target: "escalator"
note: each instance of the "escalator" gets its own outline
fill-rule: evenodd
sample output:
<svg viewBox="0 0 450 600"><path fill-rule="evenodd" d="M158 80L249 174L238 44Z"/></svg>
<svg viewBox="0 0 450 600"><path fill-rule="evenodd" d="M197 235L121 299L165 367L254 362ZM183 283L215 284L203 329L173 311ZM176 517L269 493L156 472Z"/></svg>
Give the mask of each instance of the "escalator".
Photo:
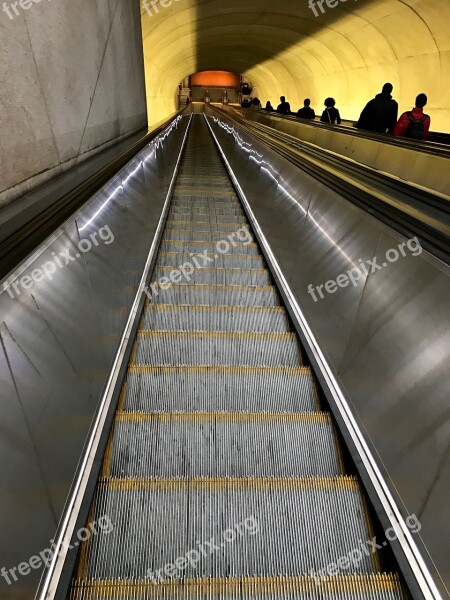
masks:
<svg viewBox="0 0 450 600"><path fill-rule="evenodd" d="M109 439L89 517L90 524L107 515L114 526L108 534L94 535L82 544L68 598L72 600L272 598L321 598L399 600L408 596L398 576L384 572L381 555L367 551L374 532L365 496L357 478L347 473L340 441L330 414L322 409L315 381L257 244L252 236L247 219L202 115L194 114L152 280Z"/></svg>

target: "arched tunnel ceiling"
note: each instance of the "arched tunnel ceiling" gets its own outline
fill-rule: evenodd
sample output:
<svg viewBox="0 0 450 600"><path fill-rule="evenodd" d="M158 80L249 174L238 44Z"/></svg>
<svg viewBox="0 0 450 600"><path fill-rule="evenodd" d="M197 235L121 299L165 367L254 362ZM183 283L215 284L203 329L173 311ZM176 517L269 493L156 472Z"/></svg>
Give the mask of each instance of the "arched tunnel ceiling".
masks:
<svg viewBox="0 0 450 600"><path fill-rule="evenodd" d="M186 76L199 71L214 69L227 70L245 75L255 85L255 92L262 101L271 100L274 105L282 93L295 109L301 106L305 97L310 97L316 111L321 110L325 96L334 96L344 118L357 119L364 104L380 90L383 83L391 81L401 110L410 110L418 93L425 92L429 98L427 111L432 115L432 130L450 131L450 4L449 0L335 0L337 7L330 8L323 2L325 12L315 17L306 0L174 0L170 6L157 5L158 13L150 5L152 16L141 6L149 116L149 123L156 123L174 111L177 85Z"/></svg>

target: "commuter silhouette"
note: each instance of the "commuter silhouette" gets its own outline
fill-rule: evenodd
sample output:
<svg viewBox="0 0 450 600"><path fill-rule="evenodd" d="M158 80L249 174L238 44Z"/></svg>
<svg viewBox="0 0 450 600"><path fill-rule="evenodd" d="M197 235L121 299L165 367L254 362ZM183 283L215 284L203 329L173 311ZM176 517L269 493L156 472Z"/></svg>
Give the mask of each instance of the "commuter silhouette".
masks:
<svg viewBox="0 0 450 600"><path fill-rule="evenodd" d="M281 103L277 108L277 112L281 114L290 114L290 105L287 101L286 103L286 98L283 96L280 97Z"/></svg>
<svg viewBox="0 0 450 600"><path fill-rule="evenodd" d="M341 118L338 109L335 108L335 100L329 97L325 100L324 104L326 108L323 112L319 121L330 124L336 124L334 123L341 124Z"/></svg>
<svg viewBox="0 0 450 600"><path fill-rule="evenodd" d="M417 140L427 140L431 122L430 116L424 113L423 110L427 103L427 97L423 92L416 97L415 108L411 111L406 112L402 114L394 128L394 136L399 137L404 137Z"/></svg>
<svg viewBox="0 0 450 600"><path fill-rule="evenodd" d="M398 112L398 104L392 97L391 93L393 89L392 83L385 83L382 89L382 92L376 95L376 97L369 101L363 110L356 125L357 128L373 132L382 133L392 133L397 120Z"/></svg>
<svg viewBox="0 0 450 600"><path fill-rule="evenodd" d="M263 110L271 112L275 112L275 110L273 106L272 106L270 101L267 101L265 108Z"/></svg>
<svg viewBox="0 0 450 600"><path fill-rule="evenodd" d="M310 99L305 99L303 108L299 109L297 113L297 117L307 119L314 119L315 117L315 112L310 106Z"/></svg>
<svg viewBox="0 0 450 600"><path fill-rule="evenodd" d="M255 97L252 102L250 106L250 109L254 111L258 111L261 110L261 104L260 100L256 97Z"/></svg>

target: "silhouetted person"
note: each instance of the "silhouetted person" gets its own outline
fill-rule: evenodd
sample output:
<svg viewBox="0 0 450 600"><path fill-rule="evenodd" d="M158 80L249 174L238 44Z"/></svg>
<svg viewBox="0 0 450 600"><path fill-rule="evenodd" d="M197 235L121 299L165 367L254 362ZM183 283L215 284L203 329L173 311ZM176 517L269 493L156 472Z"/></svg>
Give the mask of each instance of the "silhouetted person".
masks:
<svg viewBox="0 0 450 600"><path fill-rule="evenodd" d="M391 93L393 89L392 83L385 83L381 93L376 95L376 97L369 101L363 110L356 125L357 128L373 132L382 133L392 133L398 116L398 104L392 97Z"/></svg>
<svg viewBox="0 0 450 600"><path fill-rule="evenodd" d="M315 117L315 112L310 106L310 99L305 99L303 108L299 109L297 113L297 117L305 119L314 119Z"/></svg>
<svg viewBox="0 0 450 600"><path fill-rule="evenodd" d="M246 108L248 108L251 104L250 100L248 99L244 99L241 104L241 107Z"/></svg>
<svg viewBox="0 0 450 600"><path fill-rule="evenodd" d="M257 111L261 110L261 103L260 101L256 96L251 103L250 108L253 111Z"/></svg>
<svg viewBox="0 0 450 600"><path fill-rule="evenodd" d="M283 95L280 98L281 103L279 104L277 108L277 112L281 114L286 114L286 115L290 114L290 105L287 101L286 103L286 99Z"/></svg>
<svg viewBox="0 0 450 600"><path fill-rule="evenodd" d="M327 97L324 103L325 107L326 107L321 116L320 121L326 123L331 124L341 124L341 118L338 109L335 108L335 101L332 97Z"/></svg>
<svg viewBox="0 0 450 600"><path fill-rule="evenodd" d="M265 108L263 110L271 112L275 112L275 110L273 106L272 106L270 101L267 101Z"/></svg>
<svg viewBox="0 0 450 600"><path fill-rule="evenodd" d="M431 122L430 116L424 113L423 110L427 103L427 97L423 92L416 97L415 108L411 111L406 112L402 114L394 128L394 136L399 137L404 137L417 140L427 140Z"/></svg>

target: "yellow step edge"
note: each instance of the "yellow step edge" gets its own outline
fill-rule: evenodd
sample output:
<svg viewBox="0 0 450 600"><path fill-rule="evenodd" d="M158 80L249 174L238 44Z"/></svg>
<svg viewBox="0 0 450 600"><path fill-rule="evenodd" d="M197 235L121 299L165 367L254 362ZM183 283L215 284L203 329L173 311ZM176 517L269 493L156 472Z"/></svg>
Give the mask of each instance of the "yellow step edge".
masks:
<svg viewBox="0 0 450 600"><path fill-rule="evenodd" d="M165 225L209 225L213 222L209 221L178 221L168 220ZM247 221L240 223L220 223L221 226L238 227L245 227L249 228L249 225ZM216 230L211 230L214 231Z"/></svg>
<svg viewBox="0 0 450 600"><path fill-rule="evenodd" d="M188 288L199 289L213 289L215 290L219 288L224 289L231 289L235 290L240 289L247 289L251 291L276 291L275 286L262 286L240 285L211 284L171 284L170 287L173 288L179 288L184 289ZM155 284L155 287L162 287L163 290L167 285L160 286L159 284Z"/></svg>
<svg viewBox="0 0 450 600"><path fill-rule="evenodd" d="M235 273L233 272L245 273L249 272L258 273L270 273L269 269L255 269L247 268L249 269L231 268L222 268L204 267L200 267L198 270L210 272L228 272ZM170 271L177 270L177 267L171 266L157 266L154 270L165 270Z"/></svg>
<svg viewBox="0 0 450 600"><path fill-rule="evenodd" d="M220 338L269 339L292 340L297 339L295 333L287 332L239 332L217 331L189 331L139 330L137 334L138 337L166 337L177 338L182 337L187 338L196 337L200 338L204 337L215 338Z"/></svg>
<svg viewBox="0 0 450 600"><path fill-rule="evenodd" d="M95 600L102 597L107 598L113 593L117 596L135 599L145 593L145 597L188 599L194 596L207 599L220 593L233 594L230 598L246 598L255 593L298 593L307 595L313 592L317 593L318 587L321 591L322 597L337 597L341 593L350 593L361 594L378 591L385 592L396 592L400 598L404 597L399 575L391 573L371 573L367 574L337 575L332 577L288 576L192 579L159 581L145 580L73 580L70 600Z"/></svg>
<svg viewBox="0 0 450 600"><path fill-rule="evenodd" d="M214 305L189 305L167 304L151 304L146 307L146 311L160 311L162 312L172 310L176 310L181 311L192 310L216 311L218 310L226 312L236 312L234 311L242 312L244 311L262 313L285 313L285 308L280 306L268 307L240 306Z"/></svg>
<svg viewBox="0 0 450 600"><path fill-rule="evenodd" d="M229 258L234 260L238 259L240 260L247 259L245 260L252 259L257 259L261 260L263 259L262 255L258 254L222 254L219 256L217 256L213 253L202 253L202 256L207 256L205 257L211 256L215 258L222 258L220 257ZM186 256L186 261L193 257L191 254L184 252L175 252L161 251L157 256Z"/></svg>
<svg viewBox="0 0 450 600"><path fill-rule="evenodd" d="M240 422L265 422L280 421L286 423L324 423L328 424L332 423L331 416L329 413L266 413L259 412L255 413L241 412L178 412L162 413L118 412L115 417L117 421L124 422L138 422L159 421L166 422L177 421L198 421L202 422L215 421ZM102 474L103 478L109 476L109 472Z"/></svg>
<svg viewBox="0 0 450 600"><path fill-rule="evenodd" d="M168 239L162 241L162 244L169 245L167 244L180 245L199 245L216 246L218 242L202 241L192 241L174 240ZM245 247L256 248L258 245L255 243L246 244L233 242L233 247Z"/></svg>
<svg viewBox="0 0 450 600"><path fill-rule="evenodd" d="M333 477L260 477L256 478L230 477L220 477L210 478L204 477L185 479L177 478L163 479L141 478L99 478L98 486L114 491L140 490L145 489L182 491L195 489L196 490L243 489L251 490L278 489L288 490L301 489L344 489L359 490L359 483L356 477L344 475Z"/></svg>
<svg viewBox="0 0 450 600"><path fill-rule="evenodd" d="M245 217L245 213L233 213L229 214L219 213L203 212L199 212L195 211L195 216L206 217L213 217L217 218L224 217L230 217L232 216L236 218L240 216ZM171 207L169 214L169 216L174 216L179 217L185 215L194 214L194 211L179 211L173 210L177 207ZM224 221L217 221L218 223L222 223ZM211 222L216 222L215 220Z"/></svg>
<svg viewBox="0 0 450 600"><path fill-rule="evenodd" d="M166 228L165 233L164 231L165 234L180 233L191 233L204 234L208 234L210 233L218 236L223 235L228 235L230 231L210 230L196 230L188 229L170 228ZM187 240L180 240L183 241L189 241Z"/></svg>
<svg viewBox="0 0 450 600"><path fill-rule="evenodd" d="M304 375L312 377L312 373L310 367L300 366L295 367L281 366L257 366L225 365L221 366L213 365L203 365L199 366L189 365L167 366L135 365L132 360L127 372L132 373L169 372L202 372L235 373L246 375L250 374L267 375L297 376Z"/></svg>
<svg viewBox="0 0 450 600"><path fill-rule="evenodd" d="M195 197L198 194L203 194L209 196L215 196L219 197L226 196L230 197L237 198L236 192L229 188L225 187L218 185L220 186L213 186L209 189L210 188L201 188L194 186L176 186L173 193L174 198L178 194L185 196L186 195L191 195ZM195 192L191 194L190 192Z"/></svg>

